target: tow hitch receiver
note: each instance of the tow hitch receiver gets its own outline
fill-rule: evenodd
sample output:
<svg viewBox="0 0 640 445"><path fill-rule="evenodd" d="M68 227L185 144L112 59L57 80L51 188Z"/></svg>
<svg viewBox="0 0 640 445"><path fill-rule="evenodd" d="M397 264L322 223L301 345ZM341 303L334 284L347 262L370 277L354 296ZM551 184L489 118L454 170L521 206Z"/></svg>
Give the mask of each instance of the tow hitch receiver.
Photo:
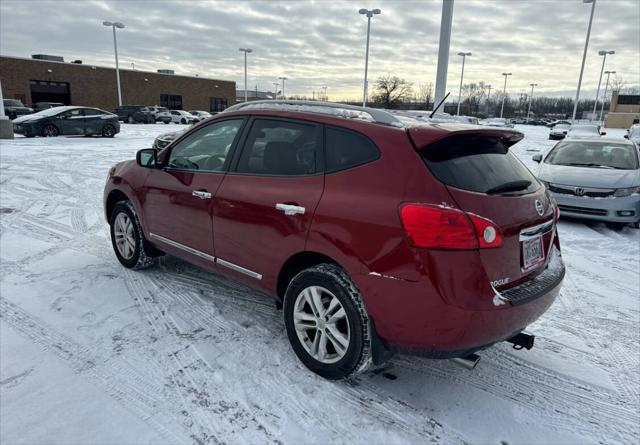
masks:
<svg viewBox="0 0 640 445"><path fill-rule="evenodd" d="M507 342L512 343L514 349L519 350L524 349L530 350L534 346L535 336L530 334L520 333L508 339Z"/></svg>

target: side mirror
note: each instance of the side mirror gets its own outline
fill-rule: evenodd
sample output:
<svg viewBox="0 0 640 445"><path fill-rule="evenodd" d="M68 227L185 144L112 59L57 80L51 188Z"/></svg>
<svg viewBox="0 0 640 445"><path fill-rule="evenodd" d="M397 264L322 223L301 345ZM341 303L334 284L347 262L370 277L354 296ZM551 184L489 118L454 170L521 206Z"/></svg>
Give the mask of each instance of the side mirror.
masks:
<svg viewBox="0 0 640 445"><path fill-rule="evenodd" d="M542 156L541 154L537 154L533 156L532 155L532 160L538 163L540 163L542 160Z"/></svg>
<svg viewBox="0 0 640 445"><path fill-rule="evenodd" d="M567 131L563 131L563 133L565 136L568 132Z"/></svg>
<svg viewBox="0 0 640 445"><path fill-rule="evenodd" d="M156 168L157 164L157 151L154 149L141 149L136 154L136 161L139 166L147 168Z"/></svg>
<svg viewBox="0 0 640 445"><path fill-rule="evenodd" d="M606 132L602 132L600 133L602 137L603 136L607 134Z"/></svg>
<svg viewBox="0 0 640 445"><path fill-rule="evenodd" d="M627 134L625 134L624 137L625 139L629 139L629 135Z"/></svg>

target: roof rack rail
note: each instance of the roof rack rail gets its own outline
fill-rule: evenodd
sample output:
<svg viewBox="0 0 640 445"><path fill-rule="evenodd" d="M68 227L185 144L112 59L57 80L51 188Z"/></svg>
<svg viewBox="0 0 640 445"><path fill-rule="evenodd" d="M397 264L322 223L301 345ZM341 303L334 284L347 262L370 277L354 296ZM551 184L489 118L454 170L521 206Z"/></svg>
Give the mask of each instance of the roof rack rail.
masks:
<svg viewBox="0 0 640 445"><path fill-rule="evenodd" d="M388 111L365 107L329 102L298 100L259 100L240 103L232 106L223 111L227 112L238 111L244 109L263 109L300 111L314 113L329 114L345 118L353 118L400 127L404 126L401 120ZM338 112L342 109L342 113Z"/></svg>

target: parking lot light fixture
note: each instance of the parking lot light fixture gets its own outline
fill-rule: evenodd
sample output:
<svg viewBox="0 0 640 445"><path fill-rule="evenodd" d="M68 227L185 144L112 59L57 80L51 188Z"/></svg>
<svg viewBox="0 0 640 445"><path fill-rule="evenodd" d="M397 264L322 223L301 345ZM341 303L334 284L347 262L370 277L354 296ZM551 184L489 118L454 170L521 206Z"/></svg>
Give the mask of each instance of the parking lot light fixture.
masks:
<svg viewBox="0 0 640 445"><path fill-rule="evenodd" d="M278 82L273 82L273 83L275 89L274 96L274 100L277 100L278 94L278 88L280 85L280 83Z"/></svg>
<svg viewBox="0 0 640 445"><path fill-rule="evenodd" d="M505 73L507 72L501 74L505 77L503 92L503 95L501 109L500 118L504 117L503 116L504 107L506 96L506 89L508 76L510 76L513 74L511 73Z"/></svg>
<svg viewBox="0 0 640 445"><path fill-rule="evenodd" d="M247 54L252 52L253 50L250 48L239 48L239 52L240 51L244 53L244 101L247 102L248 100L248 92L247 71Z"/></svg>
<svg viewBox="0 0 640 445"><path fill-rule="evenodd" d="M473 54L470 52L460 52L456 55L462 56L462 64L461 75L459 93L457 111L456 115L460 116L460 110L461 94L463 83L465 60L467 56L471 56Z"/></svg>
<svg viewBox="0 0 640 445"><path fill-rule="evenodd" d="M602 77L604 70L607 55L611 54L611 55L615 54L615 51L611 50L602 50L597 53L601 56L603 56L603 60L601 70L598 86L596 96L592 113L592 119L595 117L601 84Z"/></svg>
<svg viewBox="0 0 640 445"><path fill-rule="evenodd" d="M239 51L244 52L244 102L248 101L247 80L247 54L252 52L253 50L249 48L239 48Z"/></svg>
<svg viewBox="0 0 640 445"><path fill-rule="evenodd" d="M580 93L581 85L587 53L588 46L596 4L596 0L583 0L583 3L587 4L590 3L592 4L590 16L583 54L583 55L579 78L573 112L572 116L572 120L575 121L576 117L577 109Z"/></svg>
<svg viewBox="0 0 640 445"><path fill-rule="evenodd" d="M527 122L529 122L530 118L531 107L533 95L534 87L538 86L538 84L534 83L532 83L530 84L531 88L531 92L529 97L529 101L527 117Z"/></svg>
<svg viewBox="0 0 640 445"><path fill-rule="evenodd" d="M279 77L279 81L280 79L282 82L282 95L283 99L286 99L285 92L285 80L287 80L287 77Z"/></svg>
<svg viewBox="0 0 640 445"><path fill-rule="evenodd" d="M118 97L118 105L122 107L122 99L120 79L119 70L118 55L116 33L116 28L120 29L124 29L125 27L124 23L119 22L103 21L103 25L108 27L112 27L113 32L114 50L115 54L116 70L117 81Z"/></svg>
<svg viewBox="0 0 640 445"><path fill-rule="evenodd" d="M370 39L370 31L371 19L373 15L377 15L381 14L381 10L376 8L372 10L364 9L364 8L359 10L359 14L366 15L367 19L367 31L366 46L365 63L364 80L363 103L363 107L366 107L367 97L368 83L367 79L368 71L369 43Z"/></svg>
<svg viewBox="0 0 640 445"><path fill-rule="evenodd" d="M616 71L605 71L605 74L607 74L607 77L605 89L603 98L601 108L599 120L601 122L603 122L603 113L606 100L607 96L609 81L611 73L612 74L616 74Z"/></svg>

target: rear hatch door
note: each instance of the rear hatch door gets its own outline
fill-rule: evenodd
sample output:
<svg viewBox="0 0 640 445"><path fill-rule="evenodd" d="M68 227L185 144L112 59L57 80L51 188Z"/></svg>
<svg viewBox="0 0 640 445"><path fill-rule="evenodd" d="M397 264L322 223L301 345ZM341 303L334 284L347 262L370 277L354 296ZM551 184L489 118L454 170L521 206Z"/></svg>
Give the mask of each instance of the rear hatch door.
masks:
<svg viewBox="0 0 640 445"><path fill-rule="evenodd" d="M462 210L491 220L500 228L504 241L502 247L479 250L483 265L489 278L498 290L508 288L525 281L542 270L546 262L553 239L554 207L543 186L508 148L523 138L522 133L510 130L499 130L467 129L448 133L437 139L427 140L426 133L417 129L409 129L409 133L427 167L435 177L446 186L456 205Z"/></svg>

